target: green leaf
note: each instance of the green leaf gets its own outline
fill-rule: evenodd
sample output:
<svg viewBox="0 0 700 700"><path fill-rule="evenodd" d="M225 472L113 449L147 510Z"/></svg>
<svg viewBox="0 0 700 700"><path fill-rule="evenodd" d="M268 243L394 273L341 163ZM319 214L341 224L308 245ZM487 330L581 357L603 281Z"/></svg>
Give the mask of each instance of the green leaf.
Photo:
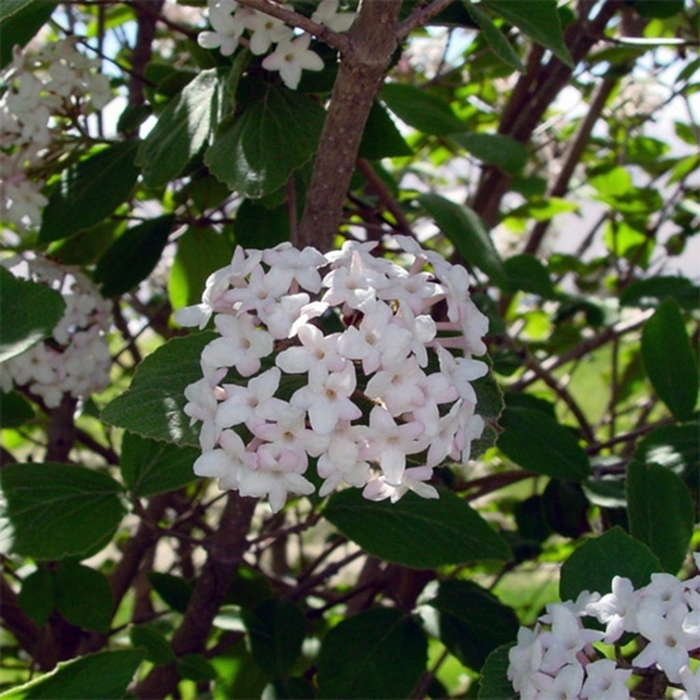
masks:
<svg viewBox="0 0 700 700"><path fill-rule="evenodd" d="M55 591L56 608L68 622L82 628L103 633L109 632L114 610L114 600L112 591L106 577L101 573L91 568L72 561L58 562L53 574Z"/></svg>
<svg viewBox="0 0 700 700"><path fill-rule="evenodd" d="M486 273L494 284L501 286L507 283L502 261L483 222L473 210L436 194L423 194L417 199L434 220L436 224L454 245L462 258L468 265L474 265Z"/></svg>
<svg viewBox="0 0 700 700"><path fill-rule="evenodd" d="M280 188L287 182L292 171L299 168L312 157L318 147L318 141L325 118L325 111L319 103L306 95L267 84L263 90L254 94L241 114L230 124L220 129L204 156L205 163L216 177L244 197L259 198Z"/></svg>
<svg viewBox="0 0 700 700"><path fill-rule="evenodd" d="M34 418L35 414L32 404L28 401L17 391L12 392L0 395L0 429L19 427Z"/></svg>
<svg viewBox="0 0 700 700"><path fill-rule="evenodd" d="M442 136L466 130L466 124L457 117L446 102L438 97L415 86L395 83L388 83L383 86L380 95L381 99L394 114L406 124L426 134Z"/></svg>
<svg viewBox="0 0 700 700"><path fill-rule="evenodd" d="M614 575L629 578L636 589L649 584L651 574L661 571L661 564L648 547L629 535L617 525L600 536L588 540L572 554L562 566L560 578L560 597L562 601L575 600L582 591L599 592L602 596L610 592Z"/></svg>
<svg viewBox="0 0 700 700"><path fill-rule="evenodd" d="M122 486L105 474L74 465L49 463L7 464L0 473L0 480L5 499L0 516L0 552L11 552L39 559L59 559L72 556L86 557L98 552L115 531L126 511L121 498Z"/></svg>
<svg viewBox="0 0 700 700"><path fill-rule="evenodd" d="M404 139L394 122L380 103L375 100L368 116L359 148L358 157L370 160L377 160L387 157L413 156L413 151Z"/></svg>
<svg viewBox="0 0 700 700"><path fill-rule="evenodd" d="M242 610L242 616L250 637L251 652L258 666L273 679L288 676L292 666L301 653L302 643L306 633L306 620L302 612L291 602L272 599L260 603L253 612Z"/></svg>
<svg viewBox="0 0 700 700"><path fill-rule="evenodd" d="M15 2L11 0L1 0L0 5L0 68L3 68L13 60L13 50L15 46L23 47L36 35L41 28L50 18L58 3L51 0L31 0L27 3L22 0ZM5 10L9 10L9 15L5 15ZM16 8L13 13L12 5Z"/></svg>
<svg viewBox="0 0 700 700"><path fill-rule="evenodd" d="M211 140L219 122L231 107L226 88L226 70L218 68L202 71L172 100L161 114L156 125L139 147L136 163L143 168L144 183L152 187L161 187L180 175L191 159L195 157L206 143Z"/></svg>
<svg viewBox="0 0 700 700"><path fill-rule="evenodd" d="M668 297L660 304L655 312L647 321L642 331L641 350L646 373L659 397L679 421L691 417L698 398L698 369L685 325L678 305L674 299Z"/></svg>
<svg viewBox="0 0 700 700"><path fill-rule="evenodd" d="M46 285L16 278L11 272L0 265L0 306L2 310L0 317L0 363L24 352L45 338L50 336L65 312L66 304L61 294Z"/></svg>
<svg viewBox="0 0 700 700"><path fill-rule="evenodd" d="M451 140L485 163L494 165L511 174L515 174L522 170L528 159L528 151L525 145L513 138L505 135L474 132L464 133L450 135Z"/></svg>
<svg viewBox="0 0 700 700"><path fill-rule="evenodd" d="M564 42L564 37L559 18L556 0L528 0L524 2L520 0L482 0L482 5L518 28L535 41L551 51L558 58L568 66L573 67L573 62Z"/></svg>
<svg viewBox="0 0 700 700"><path fill-rule="evenodd" d="M476 670L481 668L489 654L499 646L515 639L519 626L518 618L510 607L503 605L494 595L470 581L449 580L440 582L436 597L428 600L427 604L439 611L439 638L449 651L467 667Z"/></svg>
<svg viewBox="0 0 700 700"><path fill-rule="evenodd" d="M181 677L198 683L210 681L216 679L217 673L209 660L202 654L189 653L182 656L177 660L177 669Z"/></svg>
<svg viewBox="0 0 700 700"><path fill-rule="evenodd" d="M692 283L690 279L684 277L666 276L654 276L634 283L622 290L619 297L620 304L624 306L638 306L644 308L657 307L661 301L671 297L683 308L687 310L697 309L700 301L700 288Z"/></svg>
<svg viewBox="0 0 700 700"><path fill-rule="evenodd" d="M155 665L166 665L175 661L176 659L174 652L170 643L164 635L152 626L141 625L131 627L129 633L129 637L133 646L144 651L146 659Z"/></svg>
<svg viewBox="0 0 700 700"><path fill-rule="evenodd" d="M512 556L509 547L469 505L450 491L439 489L440 499L423 499L410 492L395 504L385 501L375 502L364 499L358 489L350 489L333 494L324 511L325 517L347 536L368 552L385 560L412 567L425 569L489 559L507 560Z"/></svg>
<svg viewBox="0 0 700 700"><path fill-rule="evenodd" d="M149 572L147 576L152 587L164 602L174 610L181 613L185 612L188 606L193 590L193 586L180 577L169 574L157 572Z"/></svg>
<svg viewBox="0 0 700 700"><path fill-rule="evenodd" d="M552 298L555 292L548 271L540 261L532 255L526 254L520 254L508 258L504 263L504 269L507 279L507 292L523 291L538 295L544 298Z"/></svg>
<svg viewBox="0 0 700 700"><path fill-rule="evenodd" d="M698 439L698 423L688 423L690 424L661 426L644 437L635 451L634 458L643 463L655 463L667 468L684 477L688 480L692 480L697 474L700 467L700 443ZM694 480L697 485L697 479Z"/></svg>
<svg viewBox="0 0 700 700"><path fill-rule="evenodd" d="M194 462L201 453L199 449L192 447L181 447L160 441L145 438L133 433L125 432L122 442L122 450L120 466L123 480L128 489L137 497L148 497L179 488L193 481L197 478L192 469Z"/></svg>
<svg viewBox="0 0 700 700"><path fill-rule="evenodd" d="M109 246L98 262L94 274L95 281L101 284L101 294L106 297L118 296L130 290L148 277L157 264L168 241L174 219L174 215L166 215L146 221L127 230Z"/></svg>
<svg viewBox="0 0 700 700"><path fill-rule="evenodd" d="M168 281L168 293L173 310L200 302L207 277L213 272L229 262L233 254L233 246L225 236L208 227L204 228L191 227L177 241L177 250Z"/></svg>
<svg viewBox="0 0 700 700"><path fill-rule="evenodd" d="M139 174L139 170L133 162L139 142L135 139L114 144L66 169L51 194L43 215L39 238L39 243L47 243L68 237L98 223L107 217L128 198Z"/></svg>
<svg viewBox="0 0 700 700"><path fill-rule="evenodd" d="M22 581L22 586L17 597L18 604L38 625L43 626L48 620L55 607L55 601L54 578L51 571L46 568L40 566Z"/></svg>
<svg viewBox="0 0 700 700"><path fill-rule="evenodd" d="M123 428L139 435L180 445L198 446L199 426L189 426L189 417L184 414L184 407L187 402L183 392L188 385L202 378L200 356L205 346L217 337L212 331L171 339L146 358L138 366L129 389L106 406L101 414L102 420L114 426Z"/></svg>
<svg viewBox="0 0 700 700"><path fill-rule="evenodd" d="M682 478L666 467L655 464L644 464L633 461L627 467L627 510L631 534L649 547L659 559L664 571L676 575L681 567L687 553L695 522L695 510L692 498Z"/></svg>
<svg viewBox="0 0 700 700"><path fill-rule="evenodd" d="M479 682L478 700L516 700L519 696L514 690L507 676L508 668L510 664L509 653L515 643L511 643L498 648L489 655L481 670L481 676Z"/></svg>
<svg viewBox="0 0 700 700"><path fill-rule="evenodd" d="M507 65L521 72L524 72L524 67L520 58L507 38L503 33L493 22L488 14L469 0L462 0L470 16L478 25L481 30L486 41L495 54Z"/></svg>
<svg viewBox="0 0 700 700"><path fill-rule="evenodd" d="M588 457L573 434L555 420L544 413L534 409L516 406L507 406L502 415L500 423L503 430L498 441L498 447L512 460L525 469L548 476L580 481L589 476L590 468Z"/></svg>
<svg viewBox="0 0 700 700"><path fill-rule="evenodd" d="M0 694L0 700L55 700L59 698L90 698L90 700L120 700L127 694L127 688L143 658L143 654L135 649L103 652L78 658L67 662L62 662L52 671L23 685Z"/></svg>
<svg viewBox="0 0 700 700"><path fill-rule="evenodd" d="M400 610L388 608L379 608L358 614L341 622L325 636L317 662L319 693L319 698L407 698L427 666L427 642L423 631L414 620Z"/></svg>
<svg viewBox="0 0 700 700"><path fill-rule="evenodd" d="M631 5L638 12L641 17L648 18L667 18L683 11L685 5L684 0L627 0L627 4Z"/></svg>
<svg viewBox="0 0 700 700"><path fill-rule="evenodd" d="M289 240L291 228L290 224L288 206L286 202L280 206L273 208L269 208L246 198L241 204L236 214L234 225L234 231L236 243L244 247L259 248L271 248L284 241Z"/></svg>

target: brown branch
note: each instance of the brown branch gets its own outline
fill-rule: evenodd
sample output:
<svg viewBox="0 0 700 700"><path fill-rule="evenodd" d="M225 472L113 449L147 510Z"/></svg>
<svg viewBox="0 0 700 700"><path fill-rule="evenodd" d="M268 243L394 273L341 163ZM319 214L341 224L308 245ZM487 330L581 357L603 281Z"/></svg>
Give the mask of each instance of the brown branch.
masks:
<svg viewBox="0 0 700 700"><path fill-rule="evenodd" d="M129 84L128 104L132 106L146 103L144 89L146 84L141 76L144 74L145 68L151 57L153 40L155 36L157 23L165 0L140 0L133 3L138 19L138 31L135 45L131 57L131 64L132 78Z"/></svg>
<svg viewBox="0 0 700 700"><path fill-rule="evenodd" d="M399 24L397 32L397 38L401 41L405 39L414 30L427 24L429 20L436 16L456 0L434 0L430 4L419 8L413 11L409 17L404 20Z"/></svg>
<svg viewBox="0 0 700 700"><path fill-rule="evenodd" d="M45 462L67 462L69 454L75 443L76 437L76 431L74 423L74 416L77 400L68 394L64 394L61 403L54 409L48 409L50 418L47 430L47 449L45 457Z"/></svg>
<svg viewBox="0 0 700 700"><path fill-rule="evenodd" d="M17 596L4 577L0 577L0 617L6 626L7 630L11 632L21 647L33 657L35 648L40 636L40 628L18 604Z"/></svg>
<svg viewBox="0 0 700 700"><path fill-rule="evenodd" d="M172 638L172 646L176 656L204 651L213 620L224 598L235 570L241 562L248 545L246 538L256 503L255 499L242 497L236 492L230 492L218 528L209 539L209 554L197 583L182 621ZM176 692L179 679L176 663L156 667L132 690L135 696L142 699L161 698Z"/></svg>
<svg viewBox="0 0 700 700"><path fill-rule="evenodd" d="M384 74L390 63L397 45L396 32L401 0L362 0L358 14L347 36L349 46L342 53L338 72L320 139L305 208L295 244L299 247L314 245L323 252L330 249L342 215L343 207L367 118Z"/></svg>
<svg viewBox="0 0 700 700"><path fill-rule="evenodd" d="M347 35L336 32L325 25L316 22L271 0L239 0L240 5L259 11L278 19L293 27L297 27L313 35L330 46L340 51L346 51L349 45Z"/></svg>
<svg viewBox="0 0 700 700"><path fill-rule="evenodd" d="M563 166L556 180L549 193L550 197L562 197L569 191L569 184L574 171L579 162L593 130L610 95L618 82L616 78L606 78L597 87L587 115L581 122L565 156ZM527 243L524 249L524 253L536 254L549 227L552 219L548 219L536 223L528 237Z"/></svg>
<svg viewBox="0 0 700 700"><path fill-rule="evenodd" d="M399 204L383 180L379 177L370 163L364 159L358 159L357 164L358 170L363 174L369 186L377 196L380 202L394 218L400 231L406 235L413 236L411 225L405 216Z"/></svg>

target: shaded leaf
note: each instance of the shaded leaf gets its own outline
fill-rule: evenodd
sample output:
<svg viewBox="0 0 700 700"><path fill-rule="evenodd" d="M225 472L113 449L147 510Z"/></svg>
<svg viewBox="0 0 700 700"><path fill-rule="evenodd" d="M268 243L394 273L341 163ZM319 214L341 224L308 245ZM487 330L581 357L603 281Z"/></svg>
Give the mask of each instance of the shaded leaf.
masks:
<svg viewBox="0 0 700 700"><path fill-rule="evenodd" d="M193 591L193 586L180 577L169 574L157 572L149 572L147 575L150 583L153 588L165 603L177 612L184 613L186 610Z"/></svg>
<svg viewBox="0 0 700 700"><path fill-rule="evenodd" d="M188 385L202 378L200 359L203 348L217 336L212 332L204 332L185 337L171 339L146 358L139 364L129 389L106 406L101 414L101 419L112 425L123 428L139 435L180 445L198 446L199 426L189 426L190 419L184 412L184 407L187 402L183 392Z"/></svg>
<svg viewBox="0 0 700 700"><path fill-rule="evenodd" d="M544 475L579 481L586 478L591 471L587 455L571 432L543 412L530 408L515 406L507 406L502 415L500 423L503 431L499 437L498 446L508 457L525 469Z"/></svg>
<svg viewBox="0 0 700 700"><path fill-rule="evenodd" d="M666 298L671 297L683 308L689 310L698 308L700 300L700 288L693 284L690 279L684 277L664 276L655 276L634 283L622 290L619 297L621 305L625 306L655 307Z"/></svg>
<svg viewBox="0 0 700 700"><path fill-rule="evenodd" d="M109 246L98 262L94 275L95 281L101 285L101 294L106 297L118 296L130 290L148 277L157 264L168 241L174 219L174 215L166 215L146 221L127 230Z"/></svg>
<svg viewBox="0 0 700 700"><path fill-rule="evenodd" d="M259 248L271 248L284 241L289 239L291 231L288 208L286 202L280 206L273 208L269 208L257 203L253 200L245 199L241 204L236 214L234 229L236 243L244 247Z"/></svg>
<svg viewBox="0 0 700 700"><path fill-rule="evenodd" d="M626 533L619 527L614 527L598 537L590 539L577 549L562 566L560 580L560 597L562 601L575 600L582 591L599 592L602 596L612 591L612 580L615 575L631 579L634 588L640 588L648 584L652 574L661 571L661 566L658 560L648 547Z"/></svg>
<svg viewBox="0 0 700 700"><path fill-rule="evenodd" d="M199 449L192 447L182 447L159 441L145 438L126 431L123 438L120 466L123 479L126 486L136 497L148 497L179 488L193 481L197 478L192 469L194 462L201 453Z"/></svg>
<svg viewBox="0 0 700 700"><path fill-rule="evenodd" d="M481 670L481 675L479 682L478 700L516 700L519 696L514 690L507 676L507 672L509 665L509 651L515 644L511 643L498 648L489 655Z"/></svg>
<svg viewBox="0 0 700 700"><path fill-rule="evenodd" d="M127 688L143 658L142 652L135 650L121 650L104 652L85 656L66 662L60 662L54 670L23 685L0 694L1 700L55 700L59 698L89 698L93 700L120 700L127 694Z"/></svg>
<svg viewBox="0 0 700 700"><path fill-rule="evenodd" d="M383 86L380 95L381 99L394 114L406 124L426 134L442 136L466 130L466 124L457 117L445 101L426 91L410 85L393 83L388 83Z"/></svg>
<svg viewBox="0 0 700 700"><path fill-rule="evenodd" d="M554 288L546 268L536 257L528 254L520 254L508 258L503 265L507 281L506 289L510 292L521 290L547 298L554 297Z"/></svg>
<svg viewBox="0 0 700 700"><path fill-rule="evenodd" d="M494 52L504 63L521 72L525 70L520 58L507 38L503 33L493 22L487 13L469 0L463 0L464 3L470 16L479 26L487 43Z"/></svg>
<svg viewBox="0 0 700 700"><path fill-rule="evenodd" d="M300 167L314 155L325 117L325 111L319 103L306 95L267 84L264 89L252 95L243 112L231 123L219 129L213 142L205 153L204 159L213 174L232 189L249 198L259 198L282 187L287 181L292 171Z"/></svg>
<svg viewBox="0 0 700 700"><path fill-rule="evenodd" d="M0 479L5 500L0 517L0 551L11 552L39 559L59 559L72 556L86 557L98 552L116 529L126 511L121 498L122 487L107 475L74 465L49 463L7 464L0 473Z"/></svg>
<svg viewBox="0 0 700 700"><path fill-rule="evenodd" d="M22 581L22 586L17 597L18 604L37 624L43 626L48 620L55 607L54 579L52 573L46 568L40 566Z"/></svg>
<svg viewBox="0 0 700 700"><path fill-rule="evenodd" d="M72 561L65 561L58 564L53 572L56 608L68 622L84 629L105 633L109 632L113 612L114 602L112 591L105 575L91 568Z"/></svg>
<svg viewBox="0 0 700 700"><path fill-rule="evenodd" d="M287 676L292 666L301 653L302 643L306 633L306 620L302 612L291 602L272 599L261 602L252 612L243 609L242 616L250 637L251 651L257 665L273 679Z"/></svg>
<svg viewBox="0 0 700 700"><path fill-rule="evenodd" d="M190 653L182 655L177 661L177 670L181 677L187 679L197 682L204 682L214 680L217 676L216 670L205 656L201 654Z"/></svg>
<svg viewBox="0 0 700 700"><path fill-rule="evenodd" d="M507 545L482 517L463 500L447 490L439 489L440 499L423 499L410 492L394 504L387 501L373 502L363 498L359 490L349 489L335 494L330 498L323 515L347 536L368 552L385 560L417 568L432 568L487 559L509 559L512 555Z"/></svg>
<svg viewBox="0 0 700 700"><path fill-rule="evenodd" d="M129 632L129 637L133 646L144 651L146 659L155 665L165 665L175 661L176 658L170 643L162 633L153 627L145 625L136 625L131 628Z"/></svg>
<svg viewBox="0 0 700 700"><path fill-rule="evenodd" d="M481 668L489 654L501 645L515 639L519 626L518 618L510 607L504 605L492 594L474 583L469 581L448 580L440 582L436 597L428 600L426 604L439 611L439 638L449 651L467 667L476 670Z"/></svg>
<svg viewBox="0 0 700 700"><path fill-rule="evenodd" d="M318 670L319 698L406 698L427 666L427 642L423 631L416 622L398 609L379 608L364 612L343 621L329 631L323 641L317 664Z"/></svg>
<svg viewBox="0 0 700 700"><path fill-rule="evenodd" d="M38 32L41 28L50 18L58 3L51 0L16 0L3 0L0 4L0 68L3 68L12 61L14 46L24 47Z"/></svg>
<svg viewBox="0 0 700 700"><path fill-rule="evenodd" d="M494 284L501 286L505 284L506 279L502 261L483 222L473 210L436 194L424 194L417 199L434 220L436 224L454 245L463 260L469 265L474 265L486 273Z"/></svg>
<svg viewBox="0 0 700 700"><path fill-rule="evenodd" d="M380 103L375 100L368 116L359 148L358 157L370 160L377 160L387 157L409 156L413 154L413 150L406 142L394 122Z"/></svg>
<svg viewBox="0 0 700 700"><path fill-rule="evenodd" d="M189 162L213 136L214 131L226 112L232 108L226 88L226 70L220 68L201 71L168 105L159 117L157 123L139 147L136 163L142 167L145 184L152 187L162 187L181 174Z"/></svg>
<svg viewBox="0 0 700 700"><path fill-rule="evenodd" d="M698 398L698 368L691 346L688 334L678 305L673 298L667 298L660 304L655 312L647 321L642 331L641 351L646 373L659 397L668 407L677 419L688 419L692 414Z"/></svg>
<svg viewBox="0 0 700 700"><path fill-rule="evenodd" d="M681 567L687 553L695 522L695 511L691 496L682 478L666 467L655 464L644 464L632 461L627 468L627 510L631 534L650 548L660 561L664 571L676 575Z"/></svg>
<svg viewBox="0 0 700 700"><path fill-rule="evenodd" d="M0 265L0 306L2 310L0 317L0 363L24 352L45 338L50 336L65 312L66 304L61 294L46 285L16 278L10 271Z"/></svg>
<svg viewBox="0 0 700 700"><path fill-rule="evenodd" d="M482 5L518 28L538 43L548 49L564 63L573 67L573 63L564 41L564 36L560 22L556 0L529 0L525 3L520 0L482 0Z"/></svg>
<svg viewBox="0 0 700 700"><path fill-rule="evenodd" d="M128 198L139 174L139 170L133 162L139 142L135 139L111 145L69 167L62 173L60 181L52 192L43 214L39 238L39 243L47 243L65 238L101 222Z"/></svg>
<svg viewBox="0 0 700 700"><path fill-rule="evenodd" d="M514 174L522 170L528 160L528 150L522 143L506 135L474 132L454 134L449 138L477 158L485 163L494 165L509 173Z"/></svg>

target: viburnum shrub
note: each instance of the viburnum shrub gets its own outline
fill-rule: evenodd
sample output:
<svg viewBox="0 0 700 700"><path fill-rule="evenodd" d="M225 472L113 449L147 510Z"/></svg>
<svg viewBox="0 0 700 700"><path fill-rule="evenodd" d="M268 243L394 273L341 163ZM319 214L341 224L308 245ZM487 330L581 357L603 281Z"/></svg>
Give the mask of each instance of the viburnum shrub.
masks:
<svg viewBox="0 0 700 700"><path fill-rule="evenodd" d="M267 496L274 511L281 509L289 494L309 495L316 489L306 473L311 463L323 481L318 492L323 497L342 485L361 487L367 499L396 501L409 489L426 498L437 498L437 490L429 484L434 468L447 458L467 463L472 440L479 437L485 424L476 411L476 395L471 382L487 373L487 365L472 356L484 354L488 321L470 299L467 271L402 235L392 239L400 246L393 261L370 254L376 243L347 242L341 249L324 255L312 247L299 250L286 243L265 251L237 248L231 264L210 275L201 303L176 312L179 324L204 327L212 316L219 336L205 347L201 357L202 379L188 386L185 413L201 423L200 442L203 453L193 466L198 475L218 478L221 489L236 489L244 496Z"/></svg>
<svg viewBox="0 0 700 700"><path fill-rule="evenodd" d="M684 698L695 700L700 696L700 669L691 662L700 655L700 575L683 581L668 573L655 573L648 585L635 589L629 578L614 576L610 592L603 596L585 591L574 601L548 604L535 629L520 628L516 645L509 652L508 678L522 700L553 698L589 698L593 700L623 700L630 697L631 683L652 672L658 680L651 686L663 697L667 686L682 688ZM622 646L630 642L634 635L637 640L637 653L629 660L622 655ZM583 624L588 617L605 625L605 632ZM700 554L694 554L695 565L700 565Z"/></svg>

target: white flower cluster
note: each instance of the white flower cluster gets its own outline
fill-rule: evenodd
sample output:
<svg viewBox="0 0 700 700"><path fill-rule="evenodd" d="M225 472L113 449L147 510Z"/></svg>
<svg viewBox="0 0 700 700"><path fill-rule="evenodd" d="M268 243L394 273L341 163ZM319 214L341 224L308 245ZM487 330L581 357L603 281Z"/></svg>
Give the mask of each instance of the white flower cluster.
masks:
<svg viewBox="0 0 700 700"><path fill-rule="evenodd" d="M29 350L0 364L0 386L4 392L12 391L13 386L26 386L33 395L40 396L48 408L57 408L66 392L75 398L85 397L108 386L111 358L105 335L109 327L110 310L108 302L103 298L90 280L76 270L66 268L43 258L36 257L26 262L30 279L44 283L61 292L66 303L65 313L52 332L51 338L32 346Z"/></svg>
<svg viewBox="0 0 700 700"><path fill-rule="evenodd" d="M208 0L209 16L212 31L203 31L198 36L198 44L207 49L218 48L226 57L234 52L245 32L249 32L248 47L254 55L266 55L274 45L274 51L265 57L262 63L263 68L269 71L278 71L284 83L291 89L297 89L303 70L320 71L324 66L322 59L309 48L311 37L308 33L297 33L282 21L264 13L242 6L235 0ZM354 12L339 12L339 0L321 0L311 19L338 32L347 31L354 20Z"/></svg>
<svg viewBox="0 0 700 700"><path fill-rule="evenodd" d="M267 251L236 249L231 264L209 276L201 304L179 310L174 318L182 325L204 328L213 314L218 337L205 347L201 359L203 378L187 387L185 412L195 421L201 421L200 441L203 452L193 467L198 475L218 478L221 489L237 489L243 496L268 497L274 511L284 506L288 493L308 495L316 489L305 476L310 458L317 458L316 472L324 480L319 492L322 497L343 484L363 488L365 498L398 500L408 489L430 499L438 493L429 483L434 468L447 458L467 462L472 440L480 436L484 423L475 412L476 396L471 382L487 373L487 365L471 357L486 352L482 339L489 322L469 298L467 270L449 263L437 253L423 250L413 239L398 235L395 239L412 263L408 270L391 261L369 254L376 244L348 242L340 250L324 255L310 246L301 251L286 243ZM436 323L430 309L443 301L446 317ZM414 466L407 466L407 455L417 455Z"/></svg>
<svg viewBox="0 0 700 700"><path fill-rule="evenodd" d="M42 172L49 158L57 149L62 150L61 142L65 135L66 124L104 106L111 98L108 78L98 72L98 63L77 51L74 38L50 43L37 54L29 55L16 48L13 59L0 76L0 180L3 184L0 199L0 220L14 224L22 230L40 225L41 209L48 203L41 191L49 173Z"/></svg>
<svg viewBox="0 0 700 700"><path fill-rule="evenodd" d="M670 686L682 689L684 700L700 700L700 668L690 661L700 653L700 575L684 581L670 574L654 573L648 586L635 590L630 579L614 576L612 583L612 592L606 595L582 593L575 603L571 602L550 604L535 629L520 628L516 644L509 652L508 678L523 700L548 700L554 698L580 698L594 700L624 700L630 697L629 678L642 669L652 668L664 673ZM638 635L638 653L627 663L609 647L604 655L605 645L613 645L620 641L624 633ZM584 628L582 618L593 617L605 625L605 632ZM695 554L696 565L700 566L700 555Z"/></svg>

